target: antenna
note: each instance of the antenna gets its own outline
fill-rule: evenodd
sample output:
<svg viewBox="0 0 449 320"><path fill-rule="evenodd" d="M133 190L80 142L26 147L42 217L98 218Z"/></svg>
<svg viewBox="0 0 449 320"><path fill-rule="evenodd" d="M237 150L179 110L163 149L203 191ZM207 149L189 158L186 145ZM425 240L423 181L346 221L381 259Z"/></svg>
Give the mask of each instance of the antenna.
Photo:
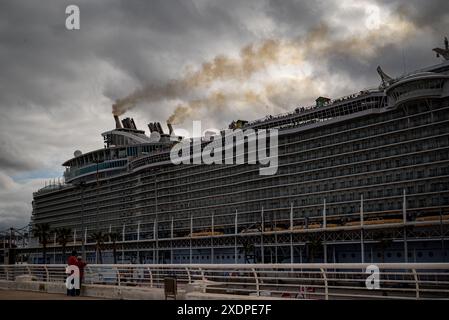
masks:
<svg viewBox="0 0 449 320"><path fill-rule="evenodd" d="M434 48L433 50L436 54L436 55L438 59L441 55L445 60L449 60L449 42L447 37L445 37L444 40L444 48Z"/></svg>
<svg viewBox="0 0 449 320"><path fill-rule="evenodd" d="M377 69L377 71L380 77L381 77L382 85L384 87L388 85L392 82L393 82L393 78L389 76L384 72L380 66L378 66Z"/></svg>
<svg viewBox="0 0 449 320"><path fill-rule="evenodd" d="M405 76L406 72L406 67L405 52L404 47L402 47L402 52L403 68L403 73Z"/></svg>

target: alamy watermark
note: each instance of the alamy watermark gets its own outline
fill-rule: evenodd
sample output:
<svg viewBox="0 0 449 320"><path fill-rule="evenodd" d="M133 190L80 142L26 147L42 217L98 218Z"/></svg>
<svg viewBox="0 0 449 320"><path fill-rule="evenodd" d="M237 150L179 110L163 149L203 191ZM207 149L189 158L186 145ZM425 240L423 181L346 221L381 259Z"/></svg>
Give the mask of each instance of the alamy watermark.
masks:
<svg viewBox="0 0 449 320"><path fill-rule="evenodd" d="M369 265L366 269L365 273L369 274L365 282L365 285L368 290L379 289L380 289L380 270L378 266L374 265Z"/></svg>
<svg viewBox="0 0 449 320"><path fill-rule="evenodd" d="M261 130L249 129L227 129L222 131L215 129L207 129L205 136L202 136L201 121L193 121L193 136L197 138L184 139L172 147L170 154L171 162L176 165L183 164L260 164L259 171L259 175L275 175L278 169L278 129ZM171 140L177 141L178 136L172 135Z"/></svg>
<svg viewBox="0 0 449 320"><path fill-rule="evenodd" d="M65 272L68 276L66 279L65 284L67 289L70 290L74 289L79 290L80 288L80 271L77 265L69 265L68 267L67 265Z"/></svg>
<svg viewBox="0 0 449 320"><path fill-rule="evenodd" d="M80 10L78 6L76 5L69 5L68 7L67 5L65 12L67 16L65 21L65 25L67 30L79 30L80 28Z"/></svg>

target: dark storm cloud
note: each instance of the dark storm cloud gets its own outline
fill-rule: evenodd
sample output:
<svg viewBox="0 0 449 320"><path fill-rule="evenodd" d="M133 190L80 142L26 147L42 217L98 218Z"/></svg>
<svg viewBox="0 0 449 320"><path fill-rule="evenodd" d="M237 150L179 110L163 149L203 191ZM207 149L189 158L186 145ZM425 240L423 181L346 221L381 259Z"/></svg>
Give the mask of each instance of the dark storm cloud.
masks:
<svg viewBox="0 0 449 320"><path fill-rule="evenodd" d="M0 167L2 170L13 171L21 171L37 169L39 165L32 157L27 156L23 156L21 151L17 149L13 143L0 137Z"/></svg>
<svg viewBox="0 0 449 320"><path fill-rule="evenodd" d="M296 101L303 103L311 102L316 94L340 95L360 90L360 86L377 85L379 81L375 69L379 63L391 75L398 75L407 70L438 62L430 50L440 44L448 25L448 1L376 1L382 10L380 20L384 24L388 13L403 17L417 28L412 34L398 35L398 43L393 42L395 30L386 32L384 36L388 41L377 39L366 47L377 46L372 52L357 52L364 43L354 42L346 49L341 40L351 33L363 39L363 18L370 3L357 1L306 1L284 0L243 1L175 0L134 1L8 0L0 3L0 225L11 224L22 225L30 217L32 192L43 185L46 176L16 182L11 177L21 173L26 175L40 170L52 172L63 169L60 164L72 156L74 150L88 151L102 147L100 133L112 128L111 103L145 86L162 84L172 79L182 78L188 66L196 70L204 63L222 55L235 58L245 46L261 44L268 40L303 43L304 37L320 25L330 28L324 42L317 41L317 52L310 50L304 54L304 64L297 63L296 67L310 70L301 76L296 68L289 81L276 77L282 74L274 65L273 73L264 78L271 82L265 85L271 92L271 102L287 104L284 109L291 109ZM231 96L260 103L257 108L253 105L208 110L204 102L215 97L232 104L236 101L217 94L206 95L196 114L206 120L205 126L225 127L232 119L241 118L253 119L281 110L266 108L252 88L245 88L253 80L249 78L242 82L235 81ZM151 104L144 101L126 115L135 117L140 128L150 121L165 121L178 105L163 101ZM78 4L81 11L81 29L76 31L65 30L65 7L70 4ZM326 43L335 46L336 50L327 49ZM378 33L385 32L385 26L380 26ZM237 90L244 87L243 94ZM349 48L358 48L350 53Z"/></svg>
<svg viewBox="0 0 449 320"><path fill-rule="evenodd" d="M382 65L386 71L394 77L428 65L440 62L431 51L434 46L442 46L442 39L446 34L449 23L449 2L443 0L427 1L386 1L380 0L371 2L408 21L416 27L414 34L410 34L406 37L385 45L377 47L377 53L369 58L357 59L357 52L329 51L322 61L323 68L316 69L316 75L320 75L320 71L324 71L322 77L327 73L345 75L356 83L369 86L376 86L379 80L375 71L378 65ZM351 28L351 21L363 14L364 8L349 8L345 5L351 1L340 2L341 6L336 2L325 1L312 4L299 1L287 1L271 0L272 7L279 9L272 12L279 20L280 24L288 24L293 27L296 22L307 21L306 26L319 22L327 23L329 16L337 16L341 19L347 21L347 25ZM332 34L337 32L341 29L333 27ZM379 33L387 31L381 28ZM389 19L384 15L383 20ZM349 91L355 88L348 87ZM385 36L390 36L386 32Z"/></svg>
<svg viewBox="0 0 449 320"><path fill-rule="evenodd" d="M327 12L337 11L336 5L338 4L330 1L324 1L320 0L316 1L284 0L268 0L267 7L267 12L276 22L278 26L283 26L291 35L293 34L297 36L305 33L308 28L318 25L319 23L323 22L323 18Z"/></svg>
<svg viewBox="0 0 449 320"><path fill-rule="evenodd" d="M345 75L363 86L375 87L379 82L379 78L375 70L379 64L391 76L396 77L420 68L441 62L430 49L443 46L443 39L447 34L449 23L449 2L444 0L426 1L400 1L387 1L379 0L372 2L382 8L386 8L395 15L411 23L415 29L412 33L391 43L376 48L377 53L369 58L357 59L357 52L350 54L342 54L342 52L329 52L324 62L325 66L325 71L331 74L338 74ZM348 88L348 93L356 88ZM380 33L386 31L381 28Z"/></svg>
<svg viewBox="0 0 449 320"><path fill-rule="evenodd" d="M444 0L434 0L430 1L414 0L403 1L399 0L376 0L381 5L385 5L394 8L417 24L421 28L428 28L438 33L447 32L449 13L449 2Z"/></svg>
<svg viewBox="0 0 449 320"><path fill-rule="evenodd" d="M81 11L82 29L73 33L64 29L65 7L73 1L46 1L42 2L22 1L7 1L1 3L0 16L3 25L0 30L2 79L0 85L6 94L0 97L5 103L26 105L36 103L50 108L65 99L66 94L60 94L62 85L52 87L53 81L63 83L67 87L83 78L84 68L100 59L109 63L140 82L163 80L171 73L175 73L176 67L167 67L171 60L179 66L183 59L193 59L198 53L198 43L207 42L213 38L236 39L244 37L245 31L238 28L229 11L205 5L200 11L192 1L105 1L101 2L78 1ZM13 63L9 57L14 57Z"/></svg>
<svg viewBox="0 0 449 320"><path fill-rule="evenodd" d="M236 23L228 13L215 8L206 7L200 12L196 5L191 1L159 1L121 1L107 2L109 8L105 11L105 5L87 3L83 8L83 28L95 31L88 36L90 40L90 50L123 71L143 82L164 80L182 61L180 57L181 51L186 59L193 58L198 52L198 41L209 41L212 37L237 38L239 33L232 25ZM170 68L170 60L174 66ZM84 44L87 39L83 38Z"/></svg>

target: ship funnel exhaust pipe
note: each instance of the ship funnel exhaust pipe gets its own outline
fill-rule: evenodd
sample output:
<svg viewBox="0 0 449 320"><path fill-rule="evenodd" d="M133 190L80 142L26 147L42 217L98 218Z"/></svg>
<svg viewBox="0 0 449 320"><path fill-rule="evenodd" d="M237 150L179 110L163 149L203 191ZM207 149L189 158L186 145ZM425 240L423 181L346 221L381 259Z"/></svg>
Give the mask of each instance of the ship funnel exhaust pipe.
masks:
<svg viewBox="0 0 449 320"><path fill-rule="evenodd" d="M122 125L121 125L119 117L116 115L114 115L114 117L116 125L116 129L118 129L122 128Z"/></svg>
<svg viewBox="0 0 449 320"><path fill-rule="evenodd" d="M160 123L159 122L155 122L155 125L156 129L161 135L165 133L164 132Z"/></svg>
<svg viewBox="0 0 449 320"><path fill-rule="evenodd" d="M171 123L167 121L167 126L169 130L169 135L172 135L174 131L173 128L173 127Z"/></svg>

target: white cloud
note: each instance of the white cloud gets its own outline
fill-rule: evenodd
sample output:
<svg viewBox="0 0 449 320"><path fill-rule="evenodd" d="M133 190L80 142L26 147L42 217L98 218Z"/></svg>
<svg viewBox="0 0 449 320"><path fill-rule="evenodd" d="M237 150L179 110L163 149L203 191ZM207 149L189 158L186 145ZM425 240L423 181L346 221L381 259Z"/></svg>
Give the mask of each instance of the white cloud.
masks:
<svg viewBox="0 0 449 320"><path fill-rule="evenodd" d="M12 178L3 172L0 172L0 230L4 230L12 226L17 227L22 227L28 224L30 221L32 210L32 193L43 186L45 182L41 179L33 179L17 182L13 181Z"/></svg>

